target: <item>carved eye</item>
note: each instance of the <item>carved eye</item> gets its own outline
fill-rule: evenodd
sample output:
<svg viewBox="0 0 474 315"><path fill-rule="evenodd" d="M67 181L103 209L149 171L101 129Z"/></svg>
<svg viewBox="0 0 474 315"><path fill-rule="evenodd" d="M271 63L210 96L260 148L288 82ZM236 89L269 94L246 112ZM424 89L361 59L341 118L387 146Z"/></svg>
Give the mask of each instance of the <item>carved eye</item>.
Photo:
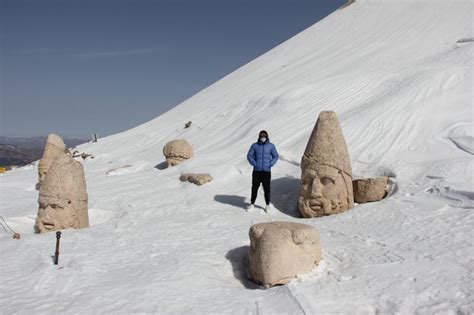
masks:
<svg viewBox="0 0 474 315"><path fill-rule="evenodd" d="M326 177L321 178L321 184L325 186L335 184L335 180L329 177L325 176Z"/></svg>

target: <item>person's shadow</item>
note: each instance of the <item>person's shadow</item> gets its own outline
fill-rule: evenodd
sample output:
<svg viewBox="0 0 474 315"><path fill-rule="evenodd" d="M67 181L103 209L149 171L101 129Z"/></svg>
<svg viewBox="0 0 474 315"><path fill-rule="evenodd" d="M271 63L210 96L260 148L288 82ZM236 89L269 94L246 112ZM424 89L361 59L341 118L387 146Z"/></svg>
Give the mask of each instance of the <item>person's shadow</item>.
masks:
<svg viewBox="0 0 474 315"><path fill-rule="evenodd" d="M287 215L298 218L302 218L298 210L297 203L298 193L300 182L299 178L289 177L283 177L271 181L271 202L275 209ZM231 205L245 210L249 203L245 201L246 197L235 195L215 195L214 200L221 203ZM264 189L261 185L259 189Z"/></svg>
<svg viewBox="0 0 474 315"><path fill-rule="evenodd" d="M301 218L301 214L299 212L297 204L299 190L300 184L300 179L293 177L282 177L271 181L271 201L276 209L285 214L297 218Z"/></svg>
<svg viewBox="0 0 474 315"><path fill-rule="evenodd" d="M257 289L261 289L261 287L250 280L247 275L249 266L249 254L250 246L246 245L246 246L237 247L227 252L225 258L231 263L233 272L235 278L240 281L245 288L253 290Z"/></svg>
<svg viewBox="0 0 474 315"><path fill-rule="evenodd" d="M245 197L241 196L233 195L214 195L214 200L221 203L231 205L236 207L245 209L249 204L245 201Z"/></svg>

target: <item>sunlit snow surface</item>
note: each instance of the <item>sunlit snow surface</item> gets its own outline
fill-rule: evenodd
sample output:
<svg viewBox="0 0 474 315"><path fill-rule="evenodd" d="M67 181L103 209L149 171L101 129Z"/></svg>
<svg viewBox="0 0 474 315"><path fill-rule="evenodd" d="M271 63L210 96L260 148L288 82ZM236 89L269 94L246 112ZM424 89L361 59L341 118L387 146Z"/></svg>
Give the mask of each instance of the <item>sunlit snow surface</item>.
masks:
<svg viewBox="0 0 474 315"><path fill-rule="evenodd" d="M2 313L174 313L312 314L328 312L357 313L472 313L474 309L473 285L474 249L473 65L474 36L472 27L473 1L359 1L335 13L212 85L160 117L126 132L80 146L79 150L95 157L84 162L88 186L91 228L63 231L59 266L53 265L55 234L37 235L32 232L37 209L37 167L30 166L0 175L1 214L13 228L23 234L21 240L13 240L5 231L1 233L0 308ZM382 202L360 205L342 214L316 219L300 219L295 207L300 175L299 161L320 110L335 110L338 114L348 145L355 177L385 175L395 176L392 195ZM298 221L315 226L321 233L324 259L317 268L287 285L265 290L246 280L246 255L249 243L248 230L251 224L274 220ZM245 213L250 191L251 168L245 158L249 145L256 140L259 129L266 129L282 156L272 173L273 214ZM169 169L161 169L163 144L176 138L185 138L193 144L196 156L182 165ZM215 180L201 187L178 181L180 172L210 173ZM188 120L194 122L190 128L183 129ZM263 205L263 198L260 194L256 204Z"/></svg>

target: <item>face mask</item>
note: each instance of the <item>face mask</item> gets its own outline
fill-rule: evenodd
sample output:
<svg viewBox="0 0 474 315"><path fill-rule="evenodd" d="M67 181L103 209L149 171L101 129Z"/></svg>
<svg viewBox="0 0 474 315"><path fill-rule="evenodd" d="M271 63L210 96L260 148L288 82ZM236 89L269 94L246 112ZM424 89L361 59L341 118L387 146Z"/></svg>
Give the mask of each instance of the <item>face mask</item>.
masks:
<svg viewBox="0 0 474 315"><path fill-rule="evenodd" d="M266 142L267 138L265 137L260 137L259 141L260 139L260 142Z"/></svg>

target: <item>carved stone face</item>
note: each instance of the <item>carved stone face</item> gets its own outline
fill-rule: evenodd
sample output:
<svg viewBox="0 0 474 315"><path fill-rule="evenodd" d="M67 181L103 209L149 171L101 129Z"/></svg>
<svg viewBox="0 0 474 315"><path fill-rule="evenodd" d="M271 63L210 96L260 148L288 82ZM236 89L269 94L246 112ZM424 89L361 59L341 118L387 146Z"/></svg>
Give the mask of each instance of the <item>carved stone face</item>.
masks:
<svg viewBox="0 0 474 315"><path fill-rule="evenodd" d="M61 156L57 157L49 169L40 187L38 200L39 206L36 222L36 232L43 233L56 230L72 228L77 229L84 228L89 226L88 211L88 199L86 187L84 171L82 165L76 161L69 155L63 153Z"/></svg>
<svg viewBox="0 0 474 315"><path fill-rule="evenodd" d="M70 228L74 228L76 229L81 228L79 217L78 219L76 208L82 208L85 206L76 204L81 201L73 201L51 197L40 196L39 201L39 207L38 216L36 222L36 226L39 233L43 233L58 230Z"/></svg>
<svg viewBox="0 0 474 315"><path fill-rule="evenodd" d="M298 203L300 211L304 217L316 217L338 213L347 210L353 206L352 188L347 185L352 185L352 178L343 172L333 167L324 165L317 165L315 170L307 168L303 169Z"/></svg>

